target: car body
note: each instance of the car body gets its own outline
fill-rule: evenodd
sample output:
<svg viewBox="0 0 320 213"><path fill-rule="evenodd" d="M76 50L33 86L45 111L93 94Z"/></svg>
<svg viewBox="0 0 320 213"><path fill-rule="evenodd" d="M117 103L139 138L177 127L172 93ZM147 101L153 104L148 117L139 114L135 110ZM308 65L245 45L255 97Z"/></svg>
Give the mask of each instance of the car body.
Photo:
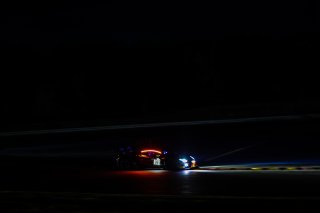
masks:
<svg viewBox="0 0 320 213"><path fill-rule="evenodd" d="M191 169L198 168L197 162L196 162L195 158L189 155L183 154L179 154L175 152L169 152L165 150L152 148L148 148L136 149L131 148L123 149L122 147L116 155L116 164L117 168L122 169L145 169L149 168L168 169Z"/></svg>

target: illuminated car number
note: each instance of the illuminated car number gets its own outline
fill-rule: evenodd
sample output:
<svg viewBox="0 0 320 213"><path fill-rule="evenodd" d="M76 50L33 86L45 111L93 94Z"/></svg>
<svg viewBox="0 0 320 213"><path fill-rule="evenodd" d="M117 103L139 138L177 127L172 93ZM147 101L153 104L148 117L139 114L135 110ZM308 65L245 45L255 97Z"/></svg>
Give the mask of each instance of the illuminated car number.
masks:
<svg viewBox="0 0 320 213"><path fill-rule="evenodd" d="M153 165L160 166L161 164L160 158L157 158L153 160Z"/></svg>

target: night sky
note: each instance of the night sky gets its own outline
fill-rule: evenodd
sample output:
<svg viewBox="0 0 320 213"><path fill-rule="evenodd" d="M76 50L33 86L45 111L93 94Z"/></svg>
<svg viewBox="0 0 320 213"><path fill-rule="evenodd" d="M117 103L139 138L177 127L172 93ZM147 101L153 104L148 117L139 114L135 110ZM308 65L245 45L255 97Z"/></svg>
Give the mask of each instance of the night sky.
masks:
<svg viewBox="0 0 320 213"><path fill-rule="evenodd" d="M254 114L258 115L267 111L271 114L318 113L319 103L319 85L316 73L319 68L319 2L305 0L288 2L276 1L211 1L210 4L197 1L186 2L88 1L72 1L61 1L26 2L18 3L10 1L1 4L0 41L1 60L0 107L1 127L2 131L21 129L109 124L125 122L145 122L151 120L170 120L206 118Z"/></svg>

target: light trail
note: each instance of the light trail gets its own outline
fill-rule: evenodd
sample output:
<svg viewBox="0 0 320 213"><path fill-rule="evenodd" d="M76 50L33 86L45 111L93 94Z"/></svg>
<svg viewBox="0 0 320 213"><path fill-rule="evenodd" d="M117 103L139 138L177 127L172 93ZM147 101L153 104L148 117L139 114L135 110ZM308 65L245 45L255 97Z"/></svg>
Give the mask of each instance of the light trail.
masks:
<svg viewBox="0 0 320 213"><path fill-rule="evenodd" d="M315 118L320 116L318 115L309 114L307 115L295 115L279 116L257 117L242 118L230 119L203 120L193 121L169 122L151 123L134 124L114 125L99 126L89 127L63 128L55 129L29 130L23 131L14 131L4 132L0 133L0 137L9 136L32 135L50 134L63 133L89 132L95 131L116 130L128 129L149 128L154 128L169 127L182 126L205 125L216 124L241 123L254 122L265 121L284 120L282 121L289 120L299 120L309 118Z"/></svg>

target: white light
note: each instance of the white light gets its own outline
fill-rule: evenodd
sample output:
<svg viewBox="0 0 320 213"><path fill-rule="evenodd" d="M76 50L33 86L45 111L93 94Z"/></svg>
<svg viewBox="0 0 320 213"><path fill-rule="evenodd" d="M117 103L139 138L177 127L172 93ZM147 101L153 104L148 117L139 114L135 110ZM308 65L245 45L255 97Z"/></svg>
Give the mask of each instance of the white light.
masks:
<svg viewBox="0 0 320 213"><path fill-rule="evenodd" d="M188 175L190 172L190 170L184 170L183 173L184 175Z"/></svg>
<svg viewBox="0 0 320 213"><path fill-rule="evenodd" d="M187 159L183 158L184 159L178 159L184 163L187 163L188 162Z"/></svg>
<svg viewBox="0 0 320 213"><path fill-rule="evenodd" d="M190 165L188 163L184 163L184 166L187 167Z"/></svg>
<svg viewBox="0 0 320 213"><path fill-rule="evenodd" d="M196 159L192 156L189 157L192 158L194 160Z"/></svg>

